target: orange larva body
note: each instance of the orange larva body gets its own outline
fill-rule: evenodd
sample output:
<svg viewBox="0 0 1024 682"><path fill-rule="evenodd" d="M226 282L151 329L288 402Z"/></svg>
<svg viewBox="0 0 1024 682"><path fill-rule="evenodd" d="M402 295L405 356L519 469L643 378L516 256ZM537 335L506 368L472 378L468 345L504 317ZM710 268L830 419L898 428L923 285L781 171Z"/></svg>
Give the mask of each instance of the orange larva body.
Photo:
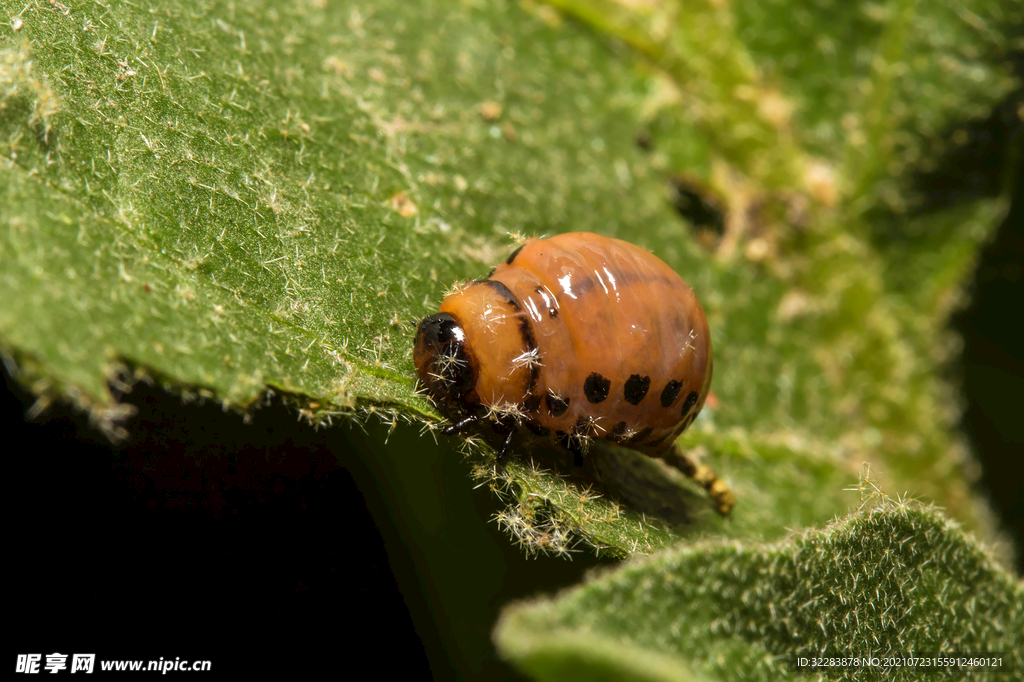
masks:
<svg viewBox="0 0 1024 682"><path fill-rule="evenodd" d="M499 422L510 417L537 432L549 432L571 447L595 436L659 457L700 412L709 389L712 372L711 342L706 318L690 287L666 264L647 251L626 242L588 233L570 233L543 240L529 240L484 280L472 282L444 299L439 313L420 322L414 357L421 382L438 402L467 422L488 414Z"/></svg>

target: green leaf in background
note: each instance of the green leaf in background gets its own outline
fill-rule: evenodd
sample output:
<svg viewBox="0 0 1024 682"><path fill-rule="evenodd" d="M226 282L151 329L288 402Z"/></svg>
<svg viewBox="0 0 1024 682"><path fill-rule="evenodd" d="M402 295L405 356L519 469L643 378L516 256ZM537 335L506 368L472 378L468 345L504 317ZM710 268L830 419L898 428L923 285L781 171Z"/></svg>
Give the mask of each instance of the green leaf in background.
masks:
<svg viewBox="0 0 1024 682"><path fill-rule="evenodd" d="M957 348L945 326L980 249L1007 208L1005 195L928 211L912 180L937 165L947 150L934 143L950 124L987 112L1018 84L1003 61L1015 46L1002 36L1024 18L1020 3L807 0L673 3L587 2L176 2L3 2L0 50L0 346L41 401L72 399L116 438L123 415L108 385L140 377L244 411L271 390L283 392L312 424L370 415L433 427L442 416L415 389L409 321L434 311L451 283L482 276L514 247L510 234L540 235L585 230L628 239L654 251L693 285L710 319L716 358L715 399L681 440L729 482L739 502L729 521L715 518L700 492L658 463L628 452L597 449L584 470L557 473L558 455L538 449L497 468L489 450L470 440L467 469L509 504L497 519L529 552L585 548L621 557L674 548L646 567L684 556L708 576L738 565L737 594L754 594L761 583L755 565L773 552L814 567L801 553L879 518L914 541L922 565L950 531L930 514L873 512L768 551L759 543L780 541L793 529L822 527L858 503L848 489L863 461L871 462L882 487L933 503L988 542L999 540L987 506L971 490L971 456L953 428L960 408L940 373ZM765 654L737 648L748 670L770 670L784 635L769 631L772 600L750 602L752 623L735 626ZM665 646L644 659L654 678L663 662L718 674L723 667L702 663L712 650L726 657L739 645L696 636L686 662ZM573 646L554 653L553 669L571 660L613 661L620 650L571 631ZM1011 580L985 564L992 585ZM707 224L692 207L710 206Z"/></svg>
<svg viewBox="0 0 1024 682"><path fill-rule="evenodd" d="M913 653L988 652L1005 654L1005 669L971 672L971 679L1009 679L1020 673L1024 648L1024 592L1019 582L1004 574L963 530L931 509L886 499L874 510L852 514L820 530L809 531L775 544L744 544L716 541L681 546L593 577L556 597L508 607L495 632L500 651L537 680L593 679L642 680L738 679L751 680L801 679L808 675L790 668L794 655L877 656ZM814 679L861 679L916 680L936 673L913 669L865 668L813 672Z"/></svg>
<svg viewBox="0 0 1024 682"><path fill-rule="evenodd" d="M12 20L3 30L3 148L4 232L0 339L44 401L61 395L81 403L113 434L119 430L106 384L125 363L140 373L236 407L246 407L271 387L298 396L316 422L358 408L394 419L437 417L427 402L414 393L408 321L433 309L452 280L482 275L509 247L508 231L552 232L564 229L598 229L594 216L610 231L628 229L613 218L625 205L637 221L657 221L683 234L663 202L661 186L633 147L634 124L620 86L637 84L630 71L583 31L549 27L513 7L407 3L334 5L313 2L296 5L187 3L4 6Z"/></svg>
<svg viewBox="0 0 1024 682"><path fill-rule="evenodd" d="M633 145L644 81L583 28L547 24L513 6L404 3L335 5L314 2L295 5L210 3L4 5L11 23L3 28L3 222L0 339L42 401L65 396L84 406L114 436L119 415L105 384L123 375L122 367L242 409L271 388L293 395L314 422L367 409L389 420L437 418L429 404L414 392L408 321L436 308L443 291L456 279L483 275L510 247L509 232L549 233L576 228L640 237L634 227L644 225L649 245L669 236L679 244L664 256L696 276L706 259L665 202L661 176ZM598 541L626 553L621 537ZM516 485L527 494L529 481L517 476Z"/></svg>

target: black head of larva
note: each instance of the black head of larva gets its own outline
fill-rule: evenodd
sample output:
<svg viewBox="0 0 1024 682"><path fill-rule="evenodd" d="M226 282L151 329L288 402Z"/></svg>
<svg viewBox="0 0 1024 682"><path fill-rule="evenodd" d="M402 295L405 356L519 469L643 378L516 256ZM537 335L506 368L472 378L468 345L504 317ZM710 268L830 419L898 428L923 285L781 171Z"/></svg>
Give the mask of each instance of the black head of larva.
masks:
<svg viewBox="0 0 1024 682"><path fill-rule="evenodd" d="M475 371L467 348L465 331L453 315L446 313L437 313L423 319L418 325L414 349L414 362L422 382L429 393L438 402L463 406L467 395L475 386Z"/></svg>

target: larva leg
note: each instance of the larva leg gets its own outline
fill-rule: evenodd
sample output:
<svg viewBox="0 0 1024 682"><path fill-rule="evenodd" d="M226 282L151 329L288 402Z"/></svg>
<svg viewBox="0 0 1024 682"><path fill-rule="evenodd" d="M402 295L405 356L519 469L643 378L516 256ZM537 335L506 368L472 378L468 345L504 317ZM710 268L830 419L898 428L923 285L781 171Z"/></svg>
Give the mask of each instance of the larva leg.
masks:
<svg viewBox="0 0 1024 682"><path fill-rule="evenodd" d="M725 482L718 478L715 472L709 467L696 462L676 445L658 457L702 486L713 500L718 512L724 516L728 515L735 504L735 497Z"/></svg>
<svg viewBox="0 0 1024 682"><path fill-rule="evenodd" d="M475 415L466 417L455 423L451 424L443 429L442 432L445 435L453 435L459 433L476 422L479 421L480 417Z"/></svg>
<svg viewBox="0 0 1024 682"><path fill-rule="evenodd" d="M584 463L583 457L584 453L583 443L579 440L564 433L561 438L558 439L558 443L573 455L573 462L575 467L582 467Z"/></svg>
<svg viewBox="0 0 1024 682"><path fill-rule="evenodd" d="M510 450L513 437L515 433L515 429L510 429L498 454L497 457L498 462L503 462L506 458Z"/></svg>

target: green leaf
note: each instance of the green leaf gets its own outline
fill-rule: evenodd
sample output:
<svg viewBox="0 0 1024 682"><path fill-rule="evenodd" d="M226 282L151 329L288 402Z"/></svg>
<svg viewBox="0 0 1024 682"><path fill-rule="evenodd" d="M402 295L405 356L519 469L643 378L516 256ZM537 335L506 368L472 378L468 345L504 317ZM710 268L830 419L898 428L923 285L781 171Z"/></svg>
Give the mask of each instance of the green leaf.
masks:
<svg viewBox="0 0 1024 682"><path fill-rule="evenodd" d="M910 491L991 537L993 525L958 464L970 458L952 430L958 407L938 373L952 346L941 329L961 282L1006 204L998 196L936 214L908 215L914 166L935 161L934 137L948 121L985 111L1016 83L997 62L1009 48L998 31L1021 13L1015 4L785 3L799 31L782 31L765 3L558 3L576 22L534 3L434 2L149 2L2 4L9 21L0 32L0 353L13 357L40 400L74 399L116 438L123 415L107 386L143 377L244 410L270 390L285 392L312 423L367 414L434 427L441 416L415 389L409 321L434 310L451 282L483 276L513 248L509 233L538 235L582 229L630 239L655 251L694 286L709 316L716 351L715 407L709 406L680 444L699 452L736 491L739 502L730 522L711 517L702 493L663 466L626 452L597 449L584 471L559 472L559 456L538 448L496 468L489 449L472 447L471 469L510 503L499 519L528 550L567 551L580 543L619 556L651 552L685 538L775 539L791 528L822 524L857 502L840 493L867 459L886 489ZM687 187L725 214L721 239L679 218L667 186ZM929 236L925 249L890 252L874 230L878 211L903 229ZM654 141L649 154L634 143L639 132Z"/></svg>
<svg viewBox="0 0 1024 682"><path fill-rule="evenodd" d="M596 679L641 680L735 679L765 680L802 678L790 668L793 655L860 656L965 652L1005 653L1005 670L974 671L978 679L1006 679L1007 670L1020 670L1024 648L1024 592L1019 581L1005 573L961 528L928 508L887 500L872 510L850 514L821 530L807 531L770 545L712 541L677 547L592 578L554 598L526 602L507 608L494 634L501 653L537 680ZM819 679L920 680L922 669L818 671Z"/></svg>

